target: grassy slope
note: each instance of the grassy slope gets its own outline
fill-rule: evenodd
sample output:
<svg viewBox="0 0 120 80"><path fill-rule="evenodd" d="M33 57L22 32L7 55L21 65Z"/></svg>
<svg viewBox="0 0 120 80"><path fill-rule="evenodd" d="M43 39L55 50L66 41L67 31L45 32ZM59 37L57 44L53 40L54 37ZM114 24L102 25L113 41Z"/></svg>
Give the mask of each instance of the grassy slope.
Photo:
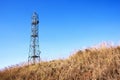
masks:
<svg viewBox="0 0 120 80"><path fill-rule="evenodd" d="M40 64L28 66L15 66L10 68L6 68L6 69L0 72L0 80L120 80L120 48L119 46L117 47L108 47L110 48L103 47L96 49L97 48L92 48L86 49L82 51L79 51L71 56L67 59L63 60L55 60L47 62L41 62Z"/></svg>

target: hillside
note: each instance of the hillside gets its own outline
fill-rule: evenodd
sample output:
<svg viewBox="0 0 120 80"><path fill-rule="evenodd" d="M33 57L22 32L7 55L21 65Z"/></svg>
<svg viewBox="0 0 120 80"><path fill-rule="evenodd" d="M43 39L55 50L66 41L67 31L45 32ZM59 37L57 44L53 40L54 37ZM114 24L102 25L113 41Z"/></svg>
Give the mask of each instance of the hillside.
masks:
<svg viewBox="0 0 120 80"><path fill-rule="evenodd" d="M118 47L107 47L93 48L89 48L81 51L81 50L78 51L68 58L63 60L54 60L47 62L42 62L39 64L27 66L28 65L18 65L4 69L3 71L0 71L0 80L120 80L120 46L116 46Z"/></svg>

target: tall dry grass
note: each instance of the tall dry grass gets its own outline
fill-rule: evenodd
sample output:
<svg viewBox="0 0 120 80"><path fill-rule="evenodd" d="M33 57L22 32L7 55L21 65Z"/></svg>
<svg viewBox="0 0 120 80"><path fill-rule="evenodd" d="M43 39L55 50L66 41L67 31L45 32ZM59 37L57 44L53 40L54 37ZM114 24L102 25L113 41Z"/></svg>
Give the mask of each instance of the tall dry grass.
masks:
<svg viewBox="0 0 120 80"><path fill-rule="evenodd" d="M89 48L84 50L80 50L68 58L64 60L54 60L47 62L42 62L39 64L27 66L28 65L22 65L24 66L19 65L12 67L5 68L3 71L0 71L0 80L120 80L120 46L115 47L109 46L110 47L101 45L103 46L96 48Z"/></svg>

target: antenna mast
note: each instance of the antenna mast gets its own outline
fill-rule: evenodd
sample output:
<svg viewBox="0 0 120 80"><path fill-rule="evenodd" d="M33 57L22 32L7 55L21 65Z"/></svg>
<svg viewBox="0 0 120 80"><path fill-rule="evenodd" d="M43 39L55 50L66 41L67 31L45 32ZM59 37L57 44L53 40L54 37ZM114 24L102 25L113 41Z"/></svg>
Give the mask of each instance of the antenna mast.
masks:
<svg viewBox="0 0 120 80"><path fill-rule="evenodd" d="M31 30L31 33L30 40L31 38L30 43L29 50L28 63L29 65L30 63L34 64L38 62L40 62L40 57L39 44L39 18L37 13L35 11L32 16Z"/></svg>

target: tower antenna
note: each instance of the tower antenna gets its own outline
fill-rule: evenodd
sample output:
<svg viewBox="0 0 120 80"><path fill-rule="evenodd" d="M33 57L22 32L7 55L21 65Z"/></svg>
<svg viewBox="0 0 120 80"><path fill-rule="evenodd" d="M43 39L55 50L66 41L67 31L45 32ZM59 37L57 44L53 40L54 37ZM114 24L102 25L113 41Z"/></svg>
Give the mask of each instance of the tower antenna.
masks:
<svg viewBox="0 0 120 80"><path fill-rule="evenodd" d="M39 18L37 13L35 11L32 16L31 30L30 41L29 51L28 60L28 64L33 63L31 64L35 64L39 62L40 62L40 56L39 43Z"/></svg>

